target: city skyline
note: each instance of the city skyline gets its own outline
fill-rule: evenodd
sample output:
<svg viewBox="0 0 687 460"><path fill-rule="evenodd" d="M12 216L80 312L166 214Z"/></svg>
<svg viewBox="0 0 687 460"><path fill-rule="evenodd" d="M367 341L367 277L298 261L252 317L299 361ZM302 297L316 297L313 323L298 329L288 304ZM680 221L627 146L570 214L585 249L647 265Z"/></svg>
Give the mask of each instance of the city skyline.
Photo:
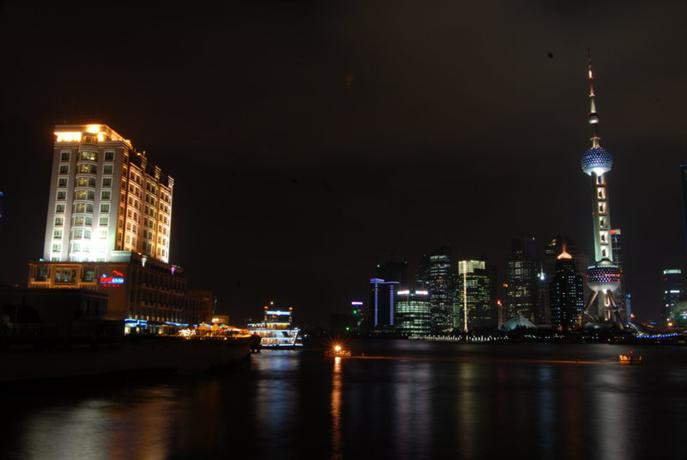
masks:
<svg viewBox="0 0 687 460"><path fill-rule="evenodd" d="M684 61L667 60L684 32L657 33L655 24L637 28L647 14L658 24L668 24L685 10L679 5L650 13L640 5L628 5L623 25L613 21L613 9L599 8L597 18L618 28L616 36L656 37L642 48L604 36L581 40L591 30L578 19L587 12L585 6L570 6L566 12L533 7L532 13L557 22L552 27L540 22L548 41L534 45L537 34L525 33L524 42L513 47L513 57L495 54L506 37L492 28L494 42L485 41L475 50L459 39L474 26L461 22L455 31L432 12L426 20L440 24L438 32L409 48L404 32L389 24L381 31L404 45L384 41L365 27L365 13L346 17L329 8L296 3L284 6L282 14L324 42L301 49L297 36L280 45L271 31L287 32L277 14L255 33L265 41L240 46L230 39L236 31L210 32L178 51L190 64L220 53L221 47L266 71L283 68L276 80L257 77L255 82L234 71L230 60L209 63L218 74L174 76L180 63L164 46L151 60L131 42L115 43L104 37L84 46L87 52L102 49L127 57L126 70L142 69L140 77L113 78L107 61L64 60L49 42L45 19L31 17L19 4L6 5L4 38L16 36L20 26L32 31L9 54L9 63L25 71L26 83L6 77L2 117L10 167L2 167L0 189L5 193L1 233L3 260L0 282L21 283L26 279L26 262L42 255L54 123L101 122L128 136L177 180L170 262L185 266L195 284L217 289L221 309L243 319L254 315L267 299L295 306L297 320L325 324L330 313L343 309L351 298L364 297L376 263L397 259L417 261L435 247L450 246L457 259L478 258L484 251L503 276L512 238L532 234L543 243L558 234L569 234L588 257L592 255L589 227L589 184L576 168L587 143L584 99L586 45L592 45L603 95L604 137L616 160L612 174L613 225L623 229L623 260L636 315L657 319L661 300L661 270L682 264L686 247L679 165L685 162L684 128L680 113L686 90L679 84L686 72ZM374 68L369 63L404 48L407 66L386 62ZM378 46L366 51L345 29L354 25ZM169 31L179 22L172 9L153 22L156 28ZM426 26L409 18L408 8L401 4L392 14L418 32ZM91 66L97 69L90 80L66 77ZM563 23L580 28L567 37L551 32ZM315 26L317 18L341 28L327 34ZM651 224L659 215L669 231L658 236ZM77 43L78 35L67 30L61 44ZM254 63L252 56L267 51L266 63ZM240 6L242 14L258 15L251 6ZM49 66L61 70L48 78L43 70ZM37 59L25 62L21 53L36 53ZM143 8L134 12L148 18L152 12ZM274 50L284 48L286 59L275 56ZM189 30L200 29L191 14ZM137 101L147 110L131 112ZM70 6L55 14L69 17ZM418 73L410 63L427 65Z"/></svg>

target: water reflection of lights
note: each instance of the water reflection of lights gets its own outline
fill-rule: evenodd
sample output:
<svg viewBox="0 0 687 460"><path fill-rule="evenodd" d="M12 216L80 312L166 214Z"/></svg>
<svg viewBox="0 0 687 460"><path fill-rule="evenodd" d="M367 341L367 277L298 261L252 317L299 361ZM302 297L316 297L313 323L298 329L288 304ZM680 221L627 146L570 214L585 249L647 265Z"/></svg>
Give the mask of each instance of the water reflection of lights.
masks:
<svg viewBox="0 0 687 460"><path fill-rule="evenodd" d="M331 406L332 428L332 458L337 459L342 458L342 449L341 440L342 436L341 429L341 416L342 394L342 358L338 356L334 358L334 365L332 377Z"/></svg>
<svg viewBox="0 0 687 460"><path fill-rule="evenodd" d="M72 406L62 407L52 407L34 414L26 423L22 450L24 458L101 458L105 455L115 458L165 458L169 456L170 437L168 416L175 410L175 396L172 391L166 388L158 388L148 391L142 391L121 402L107 402L96 399L88 399Z"/></svg>

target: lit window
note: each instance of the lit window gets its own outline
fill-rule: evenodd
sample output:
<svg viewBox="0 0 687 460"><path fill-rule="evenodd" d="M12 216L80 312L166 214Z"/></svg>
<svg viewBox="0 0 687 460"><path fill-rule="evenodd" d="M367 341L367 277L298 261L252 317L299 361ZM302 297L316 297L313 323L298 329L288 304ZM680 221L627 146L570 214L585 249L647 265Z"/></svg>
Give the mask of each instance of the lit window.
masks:
<svg viewBox="0 0 687 460"><path fill-rule="evenodd" d="M109 213L110 209L110 205L108 204L101 204L100 207L100 213Z"/></svg>
<svg viewBox="0 0 687 460"><path fill-rule="evenodd" d="M62 217L57 217L56 216L54 225L57 226L63 226L63 222L64 222Z"/></svg>
<svg viewBox="0 0 687 460"><path fill-rule="evenodd" d="M62 239L62 231L60 230L54 230L53 235L53 239Z"/></svg>
<svg viewBox="0 0 687 460"><path fill-rule="evenodd" d="M97 153L92 151L82 151L80 154L80 160L97 161Z"/></svg>
<svg viewBox="0 0 687 460"><path fill-rule="evenodd" d="M57 253L61 252L61 244L57 243L56 243L52 245L52 251L53 253Z"/></svg>
<svg viewBox="0 0 687 460"><path fill-rule="evenodd" d="M108 235L108 233L106 229L104 229L99 231L99 238L102 239L107 239Z"/></svg>
<svg viewBox="0 0 687 460"><path fill-rule="evenodd" d="M99 220L99 225L102 226L108 226L109 222L109 221L108 217L100 217Z"/></svg>
<svg viewBox="0 0 687 460"><path fill-rule="evenodd" d="M56 213L64 213L65 209L65 205L63 204L57 204L56 207Z"/></svg>
<svg viewBox="0 0 687 460"><path fill-rule="evenodd" d="M81 164L78 169L79 173L86 174L96 174L96 167L95 165L85 164Z"/></svg>

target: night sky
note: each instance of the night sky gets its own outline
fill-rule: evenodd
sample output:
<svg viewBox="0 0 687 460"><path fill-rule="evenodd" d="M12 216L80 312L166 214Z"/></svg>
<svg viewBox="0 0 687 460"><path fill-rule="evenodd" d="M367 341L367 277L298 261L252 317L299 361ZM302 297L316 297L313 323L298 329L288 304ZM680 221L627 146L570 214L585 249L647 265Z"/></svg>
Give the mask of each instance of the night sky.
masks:
<svg viewBox="0 0 687 460"><path fill-rule="evenodd" d="M592 254L591 179L580 172L580 156L589 145L586 52L592 47L603 145L615 155L615 166L609 177L613 227L622 227L627 284L640 319L657 318L661 295L660 269L684 264L686 241L678 165L687 161L687 2L498 1L255 1L173 6L171 1L145 7L89 2L43 6L27 1L5 1L0 18L2 61L2 145L0 188L6 195L0 231L0 282L26 284L26 261L42 257L52 151L52 124L96 121L108 124L175 177L171 261L184 267L193 287L214 289L221 307L237 324L257 315L267 299L294 306L298 323L328 325L330 313L343 310L353 297L367 299L367 281L376 263L394 258L416 263L422 254L447 244L459 258L486 254L504 275L512 237L532 234L543 242L558 233L569 234L587 254Z"/></svg>

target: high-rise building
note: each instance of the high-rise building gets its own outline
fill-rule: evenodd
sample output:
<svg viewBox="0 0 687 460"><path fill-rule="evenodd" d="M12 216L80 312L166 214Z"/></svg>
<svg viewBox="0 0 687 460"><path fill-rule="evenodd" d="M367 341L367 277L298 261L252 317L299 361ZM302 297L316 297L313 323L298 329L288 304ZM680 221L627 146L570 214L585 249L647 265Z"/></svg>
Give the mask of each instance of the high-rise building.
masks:
<svg viewBox="0 0 687 460"><path fill-rule="evenodd" d="M549 287L551 311L551 323L562 331L566 331L572 329L579 323L584 306L583 281L583 277L577 272L572 255L564 250L558 256L556 262L555 274L552 279Z"/></svg>
<svg viewBox="0 0 687 460"><path fill-rule="evenodd" d="M112 262L125 258L128 252L140 253L166 263L169 261L170 236L174 180L155 165L149 163L145 152L134 149L132 143L104 124L56 125L51 182L43 259L52 261L97 262Z"/></svg>
<svg viewBox="0 0 687 460"><path fill-rule="evenodd" d="M512 244L512 253L508 264L506 308L507 319L521 315L534 322L541 322L542 318L537 315L538 307L538 283L537 279L539 272L536 257L535 241L533 237L523 239L513 239Z"/></svg>
<svg viewBox="0 0 687 460"><path fill-rule="evenodd" d="M391 331L395 323L394 315L395 311L396 291L400 283L392 280L388 281L381 278L370 278L370 310L366 317L369 317L368 323L370 328L377 330L386 330Z"/></svg>
<svg viewBox="0 0 687 460"><path fill-rule="evenodd" d="M669 322L673 318L676 306L685 296L685 286L683 273L682 269L676 268L667 268L662 271L663 302L662 311L660 315L664 322L664 324Z"/></svg>
<svg viewBox="0 0 687 460"><path fill-rule="evenodd" d="M621 311L624 318L629 321L629 314L626 310L625 293L626 293L625 286L625 278L623 258L622 232L620 228L610 229L611 246L615 264L621 272L621 280L620 285L615 294L615 298L619 311Z"/></svg>
<svg viewBox="0 0 687 460"><path fill-rule="evenodd" d="M557 235L545 245L541 271L538 275L541 290L540 295L543 302L542 307L544 311L544 323L548 324L552 321L551 316L552 307L551 304L551 294L549 291L550 285L556 273L556 264L558 256L565 250L571 256L577 274L584 275L588 266L587 259L585 255L574 243L569 236ZM588 292L584 291L585 297L588 297ZM583 277L583 286L584 284L584 276Z"/></svg>
<svg viewBox="0 0 687 460"><path fill-rule="evenodd" d="M188 324L209 321L215 307L215 299L210 291L189 290L182 268L169 263L170 235L174 181L157 166L148 163L146 154L135 150L132 143L104 124L56 125L47 223L43 260L29 262L28 288L59 288L96 290L108 294L107 319L127 321L138 328L169 323Z"/></svg>
<svg viewBox="0 0 687 460"><path fill-rule="evenodd" d="M493 285L484 260L459 260L457 264L457 282L456 299L454 315L454 328L465 332L469 332L478 329L487 329L496 327L497 315L492 300Z"/></svg>
<svg viewBox="0 0 687 460"><path fill-rule="evenodd" d="M685 220L685 230L687 233L687 164L680 165L681 175L682 188L683 198L683 217Z"/></svg>
<svg viewBox="0 0 687 460"><path fill-rule="evenodd" d="M453 328L453 308L456 300L455 285L455 274L450 249L441 247L428 256L424 257L418 268L416 279L417 284L429 292L430 309L432 320L432 332L438 334L450 333Z"/></svg>
<svg viewBox="0 0 687 460"><path fill-rule="evenodd" d="M581 160L581 166L584 173L592 177L593 187L593 203L594 265L587 268L587 279L588 285L592 292L584 311L586 318L595 321L602 321L613 322L618 328L624 328L626 323L616 301L614 293L620 287L622 276L620 269L615 265L610 236L611 224L607 173L611 171L613 164L613 156L600 143L600 138L598 130L599 120L596 105L596 96L594 88L594 79L590 55L588 66L589 98L590 104L589 123L592 128L591 147L584 154Z"/></svg>
<svg viewBox="0 0 687 460"><path fill-rule="evenodd" d="M399 289L397 293L395 321L396 331L401 334L408 336L424 336L430 333L432 327L431 304L428 290Z"/></svg>

